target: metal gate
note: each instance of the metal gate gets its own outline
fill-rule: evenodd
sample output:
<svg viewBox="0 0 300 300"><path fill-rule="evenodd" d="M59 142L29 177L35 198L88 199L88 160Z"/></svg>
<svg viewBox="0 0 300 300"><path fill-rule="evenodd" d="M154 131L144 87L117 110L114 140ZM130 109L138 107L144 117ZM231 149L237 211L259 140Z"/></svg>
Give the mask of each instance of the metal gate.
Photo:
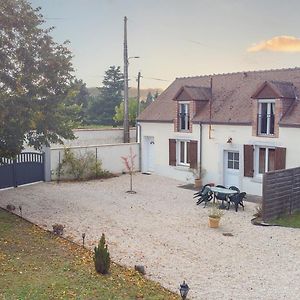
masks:
<svg viewBox="0 0 300 300"><path fill-rule="evenodd" d="M0 165L0 188L15 187L21 185L45 180L44 173L44 153L30 152L23 152L14 159L1 158Z"/></svg>

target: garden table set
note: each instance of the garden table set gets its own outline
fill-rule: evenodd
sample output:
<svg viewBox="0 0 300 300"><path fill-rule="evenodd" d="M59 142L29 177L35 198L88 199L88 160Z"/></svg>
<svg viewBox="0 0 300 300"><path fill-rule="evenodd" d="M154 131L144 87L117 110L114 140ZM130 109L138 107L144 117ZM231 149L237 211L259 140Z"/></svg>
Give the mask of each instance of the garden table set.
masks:
<svg viewBox="0 0 300 300"><path fill-rule="evenodd" d="M194 194L194 198L198 198L196 204L198 205L203 202L204 202L204 207L206 207L206 205L209 201L213 200L213 203L215 203L216 199L222 201L219 207L221 209L225 209L229 210L230 208L230 204L234 202L235 208L237 212L239 204L244 209L243 199L247 197L245 192L240 192L239 188L232 186L228 188L225 187L221 185L213 186L209 184L208 184L204 186L203 186L201 190L198 192Z"/></svg>

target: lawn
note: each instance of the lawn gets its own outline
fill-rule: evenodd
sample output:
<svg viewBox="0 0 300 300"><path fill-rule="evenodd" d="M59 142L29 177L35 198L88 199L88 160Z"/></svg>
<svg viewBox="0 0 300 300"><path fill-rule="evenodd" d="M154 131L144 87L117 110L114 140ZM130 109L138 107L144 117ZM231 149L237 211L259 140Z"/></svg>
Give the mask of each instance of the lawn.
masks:
<svg viewBox="0 0 300 300"><path fill-rule="evenodd" d="M300 212L299 212L294 213L294 214L281 217L272 221L272 224L275 224L287 227L300 228Z"/></svg>
<svg viewBox="0 0 300 300"><path fill-rule="evenodd" d="M105 276L95 273L91 252L41 229L30 223L0 209L0 299L7 299L179 299L179 296L174 294L163 288L158 284L144 278L136 272L112 263L110 274Z"/></svg>

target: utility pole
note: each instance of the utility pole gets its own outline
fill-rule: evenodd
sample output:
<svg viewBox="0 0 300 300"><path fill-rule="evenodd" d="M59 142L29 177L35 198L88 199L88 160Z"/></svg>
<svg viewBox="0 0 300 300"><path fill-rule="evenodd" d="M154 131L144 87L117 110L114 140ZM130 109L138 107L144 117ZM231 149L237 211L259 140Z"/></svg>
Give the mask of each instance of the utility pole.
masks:
<svg viewBox="0 0 300 300"><path fill-rule="evenodd" d="M123 126L124 128L124 133L123 142L125 143L129 143L130 139L129 127L129 123L128 104L128 58L127 39L127 18L125 15L124 20L124 122Z"/></svg>
<svg viewBox="0 0 300 300"><path fill-rule="evenodd" d="M137 117L140 113L140 84L141 72L138 72L137 83L137 109L138 107L137 111L138 109L137 113Z"/></svg>
<svg viewBox="0 0 300 300"><path fill-rule="evenodd" d="M140 84L141 72L138 72L137 83L137 108L136 125L136 141L137 143L139 139L138 136L139 132L138 131L138 124L137 119L140 113Z"/></svg>

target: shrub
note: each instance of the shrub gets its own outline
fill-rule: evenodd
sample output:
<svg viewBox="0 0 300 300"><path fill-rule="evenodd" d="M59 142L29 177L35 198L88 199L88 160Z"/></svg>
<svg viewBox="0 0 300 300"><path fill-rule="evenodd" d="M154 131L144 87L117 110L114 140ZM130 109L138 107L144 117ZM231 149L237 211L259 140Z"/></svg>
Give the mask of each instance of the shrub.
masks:
<svg viewBox="0 0 300 300"><path fill-rule="evenodd" d="M81 154L75 155L73 151L69 148L64 148L64 157L58 168L59 178L61 174L66 174L73 179L78 180L83 180L99 178L107 178L113 175L109 172L102 169L102 162L97 159L95 154L90 151L85 153L86 154Z"/></svg>
<svg viewBox="0 0 300 300"><path fill-rule="evenodd" d="M54 224L53 226L52 224L53 232L58 235L63 235L64 228L65 226L61 224Z"/></svg>
<svg viewBox="0 0 300 300"><path fill-rule="evenodd" d="M224 212L223 211L219 209L218 205L214 204L213 204L209 210L209 217L214 218L219 218L217 219L221 218L224 214Z"/></svg>
<svg viewBox="0 0 300 300"><path fill-rule="evenodd" d="M94 258L95 268L97 272L102 274L106 274L109 272L110 264L110 255L105 240L105 236L103 233L102 235L97 248L96 246L94 249Z"/></svg>
<svg viewBox="0 0 300 300"><path fill-rule="evenodd" d="M256 212L253 216L257 218L261 218L262 216L263 211L262 210L262 206L260 205L255 208L256 210Z"/></svg>

